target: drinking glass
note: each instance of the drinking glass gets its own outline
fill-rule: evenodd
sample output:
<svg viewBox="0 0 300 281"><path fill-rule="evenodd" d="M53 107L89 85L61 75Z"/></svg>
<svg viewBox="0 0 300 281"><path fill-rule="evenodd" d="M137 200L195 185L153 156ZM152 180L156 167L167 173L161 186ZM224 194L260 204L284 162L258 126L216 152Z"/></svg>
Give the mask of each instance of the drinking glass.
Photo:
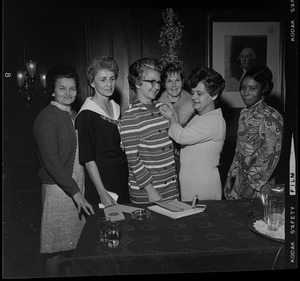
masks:
<svg viewBox="0 0 300 281"><path fill-rule="evenodd" d="M268 226L268 229L272 231L277 231L280 226L284 224L285 218L284 219L285 213L285 188L284 184L277 184L274 188L270 188L270 193L266 196L265 201L265 206L264 208L265 220Z"/></svg>
<svg viewBox="0 0 300 281"><path fill-rule="evenodd" d="M111 248L115 248L119 246L120 240L120 236L119 223L117 222L110 222L108 226L108 247Z"/></svg>
<svg viewBox="0 0 300 281"><path fill-rule="evenodd" d="M266 203L267 205L268 196L270 195L270 191L271 187L269 184L265 184L267 185L262 186L260 193L260 197L263 205L264 214L263 215L263 219L267 224L267 210Z"/></svg>
<svg viewBox="0 0 300 281"><path fill-rule="evenodd" d="M98 220L99 231L100 241L103 242L107 242L108 240L108 227L111 220L109 217L100 217Z"/></svg>

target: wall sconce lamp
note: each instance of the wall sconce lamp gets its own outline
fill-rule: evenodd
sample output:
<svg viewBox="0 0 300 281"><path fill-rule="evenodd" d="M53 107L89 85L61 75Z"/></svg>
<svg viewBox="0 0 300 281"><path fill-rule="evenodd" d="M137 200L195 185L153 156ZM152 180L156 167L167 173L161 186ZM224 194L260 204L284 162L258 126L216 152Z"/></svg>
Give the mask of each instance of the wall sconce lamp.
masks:
<svg viewBox="0 0 300 281"><path fill-rule="evenodd" d="M30 107L33 98L37 95L38 89L37 90L36 75L36 62L29 60L27 63L25 60L25 46L24 48L24 62L25 70L19 71L17 73L17 84L19 88L19 91L21 96L25 102L27 107ZM46 81L46 74L41 74L39 75L40 79L40 82L42 89L44 95L46 87L47 86Z"/></svg>

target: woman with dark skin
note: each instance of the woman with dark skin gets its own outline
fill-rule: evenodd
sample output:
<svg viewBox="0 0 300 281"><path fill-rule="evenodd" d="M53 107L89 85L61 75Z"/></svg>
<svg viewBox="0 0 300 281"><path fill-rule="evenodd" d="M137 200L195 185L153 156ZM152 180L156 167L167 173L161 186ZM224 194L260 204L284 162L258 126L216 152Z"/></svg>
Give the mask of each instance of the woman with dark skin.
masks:
<svg viewBox="0 0 300 281"><path fill-rule="evenodd" d="M271 184L270 179L279 161L281 151L283 127L283 119L280 113L265 102L265 98L269 96L273 88L272 73L268 67L263 65L257 65L250 68L244 75L240 84L240 93L246 107L242 109L239 119L237 137L236 149L233 161L229 170L226 182L224 188L224 194L227 199L236 199L260 197L260 192L263 186Z"/></svg>

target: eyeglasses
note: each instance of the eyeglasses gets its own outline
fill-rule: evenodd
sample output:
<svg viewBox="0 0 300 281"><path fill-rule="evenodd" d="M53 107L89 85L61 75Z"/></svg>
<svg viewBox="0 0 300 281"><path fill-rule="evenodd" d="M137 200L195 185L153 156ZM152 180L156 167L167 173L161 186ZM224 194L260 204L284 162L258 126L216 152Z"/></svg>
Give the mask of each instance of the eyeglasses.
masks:
<svg viewBox="0 0 300 281"><path fill-rule="evenodd" d="M157 83L160 88L161 86L161 81L153 80L141 80L145 82L151 83L152 87L154 87Z"/></svg>

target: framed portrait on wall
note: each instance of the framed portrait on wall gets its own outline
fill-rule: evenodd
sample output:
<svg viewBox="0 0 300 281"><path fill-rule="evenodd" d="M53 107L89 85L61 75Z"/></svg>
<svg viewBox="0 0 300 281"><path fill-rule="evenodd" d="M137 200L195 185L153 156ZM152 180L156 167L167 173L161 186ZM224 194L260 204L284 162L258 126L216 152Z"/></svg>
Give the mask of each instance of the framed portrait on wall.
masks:
<svg viewBox="0 0 300 281"><path fill-rule="evenodd" d="M208 65L213 68L222 75L225 80L225 89L221 99L231 108L238 108L245 107L239 93L239 84L241 79L248 68L255 64L262 64L266 65L271 69L273 76L274 87L271 95L277 100L284 104L283 84L282 49L281 21L256 21L249 19L226 19L226 16L219 17L215 16L208 16Z"/></svg>

